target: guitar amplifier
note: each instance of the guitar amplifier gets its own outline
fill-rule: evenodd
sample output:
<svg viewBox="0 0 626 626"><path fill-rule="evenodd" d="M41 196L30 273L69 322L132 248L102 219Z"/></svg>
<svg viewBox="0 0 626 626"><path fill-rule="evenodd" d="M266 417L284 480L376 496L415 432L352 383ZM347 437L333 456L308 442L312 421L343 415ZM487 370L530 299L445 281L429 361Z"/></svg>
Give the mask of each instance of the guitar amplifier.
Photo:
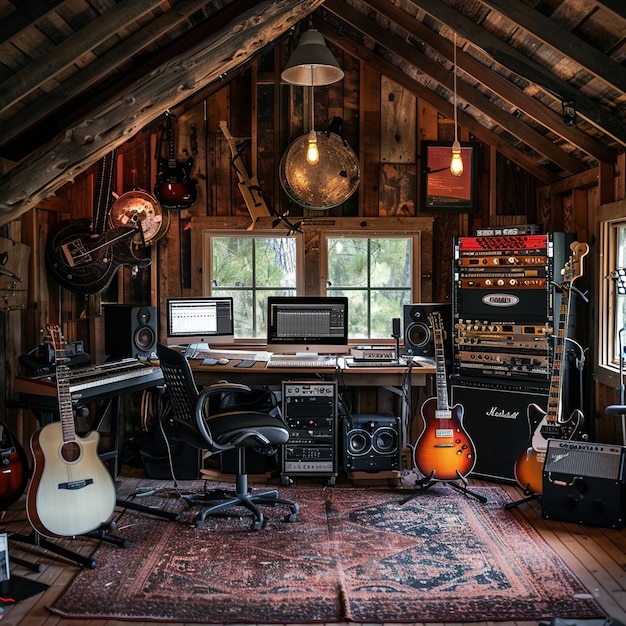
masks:
<svg viewBox="0 0 626 626"><path fill-rule="evenodd" d="M619 528L624 525L626 513L626 447L616 445L566 440L549 439L543 471L542 514L544 518L601 527Z"/></svg>

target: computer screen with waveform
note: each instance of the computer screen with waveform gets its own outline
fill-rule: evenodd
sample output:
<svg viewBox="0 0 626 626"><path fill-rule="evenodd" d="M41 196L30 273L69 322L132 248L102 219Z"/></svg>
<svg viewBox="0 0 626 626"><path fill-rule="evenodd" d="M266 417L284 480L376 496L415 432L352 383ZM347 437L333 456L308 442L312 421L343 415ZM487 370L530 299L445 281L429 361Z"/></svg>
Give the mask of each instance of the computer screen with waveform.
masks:
<svg viewBox="0 0 626 626"><path fill-rule="evenodd" d="M302 296L282 297L274 296L267 299L267 348L269 352L297 354L301 353L320 354L348 354L348 297L312 297Z"/></svg>
<svg viewBox="0 0 626 626"><path fill-rule="evenodd" d="M225 345L234 343L233 299L229 297L184 297L182 298L169 298L166 302L166 321L167 325L166 338L166 345L200 344L205 343L211 345L216 344Z"/></svg>

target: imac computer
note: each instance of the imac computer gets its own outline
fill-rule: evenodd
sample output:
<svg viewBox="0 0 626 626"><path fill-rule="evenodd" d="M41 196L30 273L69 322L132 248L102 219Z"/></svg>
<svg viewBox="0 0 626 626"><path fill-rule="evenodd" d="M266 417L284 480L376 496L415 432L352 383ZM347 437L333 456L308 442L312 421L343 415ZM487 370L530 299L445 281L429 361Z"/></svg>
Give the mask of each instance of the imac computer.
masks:
<svg viewBox="0 0 626 626"><path fill-rule="evenodd" d="M166 345L191 345L206 344L210 346L214 344L225 345L234 344L233 297L184 297L182 298L169 298L166 302Z"/></svg>
<svg viewBox="0 0 626 626"><path fill-rule="evenodd" d="M274 353L287 354L345 354L349 353L348 340L348 297L314 297L298 296L286 297L270 296L267 300L267 350Z"/></svg>

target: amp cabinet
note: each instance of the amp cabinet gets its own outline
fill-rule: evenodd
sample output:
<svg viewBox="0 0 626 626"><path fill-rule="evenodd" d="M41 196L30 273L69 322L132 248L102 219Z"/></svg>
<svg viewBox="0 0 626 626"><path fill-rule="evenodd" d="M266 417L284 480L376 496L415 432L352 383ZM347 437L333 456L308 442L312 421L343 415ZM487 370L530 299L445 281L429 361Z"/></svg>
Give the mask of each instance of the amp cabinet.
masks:
<svg viewBox="0 0 626 626"><path fill-rule="evenodd" d="M621 528L624 524L626 512L626 488L625 463L626 447L616 445L565 440L549 439L547 447L543 473L542 515L546 519L569 522L602 527Z"/></svg>

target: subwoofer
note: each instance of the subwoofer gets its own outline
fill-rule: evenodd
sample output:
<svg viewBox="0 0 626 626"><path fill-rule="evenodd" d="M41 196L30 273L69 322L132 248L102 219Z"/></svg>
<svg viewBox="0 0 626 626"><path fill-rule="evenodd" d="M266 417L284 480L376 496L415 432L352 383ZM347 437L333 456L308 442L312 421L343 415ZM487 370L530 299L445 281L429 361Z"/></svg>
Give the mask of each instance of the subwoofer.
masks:
<svg viewBox="0 0 626 626"><path fill-rule="evenodd" d="M546 454L543 472L542 514L543 518L602 527L620 528L624 525L626 513L626 471L625 462L626 448L618 445L565 440L549 439Z"/></svg>
<svg viewBox="0 0 626 626"><path fill-rule="evenodd" d="M404 353L407 355L433 358L435 354L432 330L428 316L435 311L439 312L442 318L447 337L451 337L452 310L450 304L440 303L417 303L404 305ZM446 354L449 349L446 345Z"/></svg>
<svg viewBox="0 0 626 626"><path fill-rule="evenodd" d="M116 358L133 357L151 358L156 352L156 346L158 334L157 329L158 321L155 307L149 306L143 306L137 307L133 306L112 304L104 306L105 350L107 356Z"/></svg>
<svg viewBox="0 0 626 626"><path fill-rule="evenodd" d="M343 419L343 431L344 469L349 472L354 471L364 471L368 472L391 471L400 469L400 418L392 415L364 414L345 415Z"/></svg>

